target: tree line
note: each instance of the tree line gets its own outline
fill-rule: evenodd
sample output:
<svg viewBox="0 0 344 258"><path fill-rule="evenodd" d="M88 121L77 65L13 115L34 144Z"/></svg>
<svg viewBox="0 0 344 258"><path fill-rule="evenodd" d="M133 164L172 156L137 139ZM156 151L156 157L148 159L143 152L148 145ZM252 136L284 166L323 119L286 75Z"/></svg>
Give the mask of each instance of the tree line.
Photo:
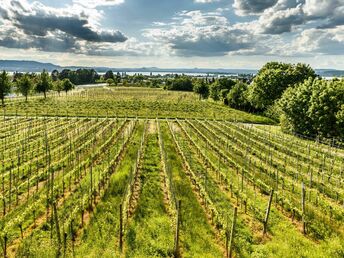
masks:
<svg viewBox="0 0 344 258"><path fill-rule="evenodd" d="M48 72L44 71L40 74L30 73L16 73L11 77L6 71L2 71L0 75L0 95L2 106L6 105L5 104L5 96L6 96L13 92L20 94L25 97L26 102L29 95L33 94L34 92L39 93L43 93L45 99L48 91L52 90L56 91L60 94L63 90L67 95L67 92L75 88L75 86L68 78L60 79L51 77Z"/></svg>
<svg viewBox="0 0 344 258"><path fill-rule="evenodd" d="M269 62L261 68L252 80L235 80L227 78L213 79L203 79L192 78L185 76L179 76L166 82L165 88L169 90L180 90L193 91L199 95L200 99L205 99L210 98L216 101L221 101L230 107L244 111L263 114L277 121L281 124L283 130L287 132L305 135L314 138L316 137L327 138L331 137L344 138L344 79L337 79L327 80L319 77L309 65L301 64L290 64L275 62Z"/></svg>

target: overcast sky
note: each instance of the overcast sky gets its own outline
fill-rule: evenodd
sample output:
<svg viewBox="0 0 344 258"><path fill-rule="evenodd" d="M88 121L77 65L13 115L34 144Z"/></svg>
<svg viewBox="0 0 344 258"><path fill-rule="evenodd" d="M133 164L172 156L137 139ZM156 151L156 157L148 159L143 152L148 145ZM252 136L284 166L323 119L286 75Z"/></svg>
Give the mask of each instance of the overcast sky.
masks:
<svg viewBox="0 0 344 258"><path fill-rule="evenodd" d="M25 0L0 0L0 59L36 60L63 65L85 65L120 67L134 67L191 68L195 67L210 68L258 68L268 61L305 62L316 68L331 68L344 69L344 0L43 0L39 1Z"/></svg>

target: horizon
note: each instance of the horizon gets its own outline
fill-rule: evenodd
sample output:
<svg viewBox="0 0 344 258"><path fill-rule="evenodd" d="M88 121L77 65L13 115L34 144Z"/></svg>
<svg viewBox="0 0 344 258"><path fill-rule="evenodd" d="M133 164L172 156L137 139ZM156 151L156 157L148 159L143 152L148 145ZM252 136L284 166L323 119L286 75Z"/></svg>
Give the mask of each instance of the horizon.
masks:
<svg viewBox="0 0 344 258"><path fill-rule="evenodd" d="M11 61L18 62L36 62L41 64L45 64L57 66L63 68L70 68L74 67L79 68L90 68L99 69L103 68L110 69L132 69L130 70L139 69L148 69L169 70L207 70L211 71L222 70L239 70L256 71L260 71L258 70L262 67L254 68L241 68L233 67L235 68L221 67L171 67L149 66L127 67L98 66L76 65L61 65L57 63L51 62L27 59L0 59L0 61L7 62L13 62ZM318 67L313 67L309 64L314 70L323 70L340 71L344 71L344 69L332 68L331 67L327 68L322 67L316 68ZM275 61L271 61L269 62L273 62Z"/></svg>
<svg viewBox="0 0 344 258"><path fill-rule="evenodd" d="M125 67L137 68L148 67L158 67L164 69L208 69L213 66L217 69L258 69L270 61L293 63L305 63L316 69L344 69L344 23L341 15L344 8L342 0L268 0L263 2L255 0L179 0L175 1L161 0L140 1L136 0L86 0L62 0L58 2L50 0L4 0L0 10L0 52L3 59L36 61L57 64L61 66L79 66L120 68Z"/></svg>

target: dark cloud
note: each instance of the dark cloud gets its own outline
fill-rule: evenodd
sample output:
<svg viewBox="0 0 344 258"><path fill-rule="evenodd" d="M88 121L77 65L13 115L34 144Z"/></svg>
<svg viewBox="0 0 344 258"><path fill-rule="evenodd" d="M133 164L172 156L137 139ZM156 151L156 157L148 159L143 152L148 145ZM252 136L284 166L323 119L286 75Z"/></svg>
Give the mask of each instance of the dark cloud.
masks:
<svg viewBox="0 0 344 258"><path fill-rule="evenodd" d="M281 34L287 32L291 32L293 27L294 26L303 24L305 22L305 18L303 13L301 9L300 8L296 8L294 9L290 9L284 12L280 11L269 17L268 16L266 20L262 19L261 19L263 27L262 28L264 34Z"/></svg>
<svg viewBox="0 0 344 258"><path fill-rule="evenodd" d="M126 41L128 39L121 32L117 31L106 32L104 31L96 31L90 28L88 24L88 20L78 17L59 16L47 15L23 15L17 14L15 17L14 25L22 29L26 34L33 35L42 36L46 36L49 31L59 30L77 38L82 39L87 41L98 42L109 42L113 43Z"/></svg>
<svg viewBox="0 0 344 258"><path fill-rule="evenodd" d="M257 14L263 12L264 10L273 6L279 1L277 0L235 0L233 5L235 8L238 14L242 15L243 14Z"/></svg>
<svg viewBox="0 0 344 258"><path fill-rule="evenodd" d="M36 49L41 51L52 52L75 52L79 51L79 46L75 39L71 37L58 38L33 36L34 37L26 38L5 37L0 40L0 46L9 48L28 49Z"/></svg>

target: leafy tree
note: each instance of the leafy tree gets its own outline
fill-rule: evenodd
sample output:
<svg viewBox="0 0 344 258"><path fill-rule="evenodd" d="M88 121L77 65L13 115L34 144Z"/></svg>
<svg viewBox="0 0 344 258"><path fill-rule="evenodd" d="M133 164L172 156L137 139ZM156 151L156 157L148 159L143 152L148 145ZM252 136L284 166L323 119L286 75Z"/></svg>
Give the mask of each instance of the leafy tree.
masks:
<svg viewBox="0 0 344 258"><path fill-rule="evenodd" d="M63 85L61 80L56 80L58 81L54 81L53 84L53 89L58 92L58 93L60 97L60 92L63 91Z"/></svg>
<svg viewBox="0 0 344 258"><path fill-rule="evenodd" d="M336 126L337 126L338 129L339 127L339 137L344 138L344 128L343 130L344 126L344 106L343 104L338 112L337 112L336 116L337 122Z"/></svg>
<svg viewBox="0 0 344 258"><path fill-rule="evenodd" d="M171 79L166 82L166 89L170 90L187 91L193 91L193 84L190 78L186 76L176 76L175 78Z"/></svg>
<svg viewBox="0 0 344 258"><path fill-rule="evenodd" d="M32 80L29 74L25 74L18 80L16 84L18 92L25 96L25 100L27 101L28 96L31 92L33 89L34 85Z"/></svg>
<svg viewBox="0 0 344 258"><path fill-rule="evenodd" d="M218 80L215 81L215 82L211 84L209 88L210 88L210 96L212 99L216 101L220 100L220 94L221 86Z"/></svg>
<svg viewBox="0 0 344 258"><path fill-rule="evenodd" d="M51 78L53 82L54 80L54 82L58 80L59 78L59 71L57 70L53 70L51 73Z"/></svg>
<svg viewBox="0 0 344 258"><path fill-rule="evenodd" d="M223 100L227 98L226 97L228 93L236 83L235 81L229 78L221 78L216 80L211 84L210 89L210 96L213 100L217 101L221 99Z"/></svg>
<svg viewBox="0 0 344 258"><path fill-rule="evenodd" d="M318 79L313 80L309 79L302 84L295 87L290 88L286 90L282 97L278 102L282 113L281 118L281 124L283 129L291 132L295 132L306 135L313 136L318 135L324 137L336 137L343 136L343 117L344 95L344 80L335 80L329 81Z"/></svg>
<svg viewBox="0 0 344 258"><path fill-rule="evenodd" d="M106 72L104 76L104 80L107 81L109 79L114 79L115 78L112 70L110 70Z"/></svg>
<svg viewBox="0 0 344 258"><path fill-rule="evenodd" d="M63 80L62 83L62 88L66 93L67 96L67 92L75 88L75 85L67 78Z"/></svg>
<svg viewBox="0 0 344 258"><path fill-rule="evenodd" d="M2 106L6 105L4 100L6 95L10 93L11 91L12 84L8 75L5 70L0 75L0 97L2 102Z"/></svg>
<svg viewBox="0 0 344 258"><path fill-rule="evenodd" d="M312 123L313 127L319 135L326 137L339 136L343 132L344 128L337 127L337 113L341 111L341 108L344 103L344 80L334 80L330 81L322 80L315 80L313 83L313 88L308 111L308 116L312 119Z"/></svg>
<svg viewBox="0 0 344 258"><path fill-rule="evenodd" d="M268 106L272 105L275 101L280 98L285 90L289 87L303 82L307 79L316 77L314 70L308 66L303 64L299 64L295 65L275 62L270 62L263 66L263 67L258 73L249 89L249 94L248 96L251 103L256 109L261 110L266 110Z"/></svg>
<svg viewBox="0 0 344 258"><path fill-rule="evenodd" d="M280 109L282 113L280 118L282 129L286 131L292 132L296 132L307 135L312 135L316 133L316 132L313 128L311 119L308 115L308 111L310 104L310 100L312 93L313 83L313 79L309 79L302 84L295 87L291 87L286 90L283 94L280 100L276 103Z"/></svg>
<svg viewBox="0 0 344 258"><path fill-rule="evenodd" d="M205 81L201 79L199 80L197 80L194 85L193 90L195 93L199 94L199 98L201 99L205 99L208 98L209 94L209 88Z"/></svg>
<svg viewBox="0 0 344 258"><path fill-rule="evenodd" d="M249 110L251 106L247 98L247 95L248 85L242 82L238 82L229 92L227 96L227 102L230 107L242 110Z"/></svg>
<svg viewBox="0 0 344 258"><path fill-rule="evenodd" d="M114 84L114 79L110 78L109 77L106 81L106 82L108 85L109 86L115 85Z"/></svg>
<svg viewBox="0 0 344 258"><path fill-rule="evenodd" d="M36 87L36 91L44 94L44 98L46 98L46 94L52 87L52 83L48 73L44 70L43 71L40 75Z"/></svg>

